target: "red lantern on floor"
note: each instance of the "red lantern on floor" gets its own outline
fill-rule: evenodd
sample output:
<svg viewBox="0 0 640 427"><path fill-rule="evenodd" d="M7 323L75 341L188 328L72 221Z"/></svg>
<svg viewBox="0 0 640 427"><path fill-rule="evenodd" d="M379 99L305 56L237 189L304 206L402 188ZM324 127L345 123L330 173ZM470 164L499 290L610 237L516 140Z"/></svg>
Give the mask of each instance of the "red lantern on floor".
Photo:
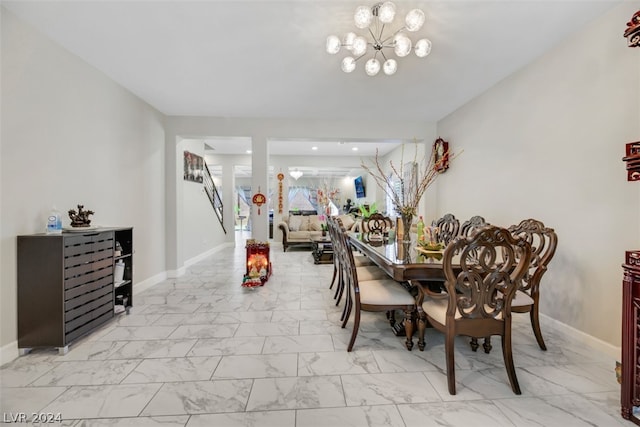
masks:
<svg viewBox="0 0 640 427"><path fill-rule="evenodd" d="M246 245L246 273L243 280L242 287L249 287L262 286L267 281L271 274L271 264L269 259L270 247L268 242L258 242L253 239L248 239Z"/></svg>

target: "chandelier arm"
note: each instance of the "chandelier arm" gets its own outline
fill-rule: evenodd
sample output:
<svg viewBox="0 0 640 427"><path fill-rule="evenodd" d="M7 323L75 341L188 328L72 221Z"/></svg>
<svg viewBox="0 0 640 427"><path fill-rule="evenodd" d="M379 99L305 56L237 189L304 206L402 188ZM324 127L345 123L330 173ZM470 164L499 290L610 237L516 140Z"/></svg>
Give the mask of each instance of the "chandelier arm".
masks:
<svg viewBox="0 0 640 427"><path fill-rule="evenodd" d="M386 24L382 24L382 27L381 27L379 35L378 40L381 40L382 38L382 37L384 30Z"/></svg>
<svg viewBox="0 0 640 427"><path fill-rule="evenodd" d="M383 57L385 62L387 61L387 57L386 56L382 50L379 51L382 56Z"/></svg>
<svg viewBox="0 0 640 427"><path fill-rule="evenodd" d="M380 40L380 43L383 44L391 39L396 35L402 31L406 29L406 26L403 26L396 31L391 34L386 38L384 40Z"/></svg>
<svg viewBox="0 0 640 427"><path fill-rule="evenodd" d="M354 62L356 62L360 59L366 55L366 54L367 53L363 54L354 59Z"/></svg>
<svg viewBox="0 0 640 427"><path fill-rule="evenodd" d="M371 46L375 46L376 44L380 44L380 42L378 38L377 39L375 35L369 26L368 30L370 34L373 39L373 43L367 43L371 45Z"/></svg>

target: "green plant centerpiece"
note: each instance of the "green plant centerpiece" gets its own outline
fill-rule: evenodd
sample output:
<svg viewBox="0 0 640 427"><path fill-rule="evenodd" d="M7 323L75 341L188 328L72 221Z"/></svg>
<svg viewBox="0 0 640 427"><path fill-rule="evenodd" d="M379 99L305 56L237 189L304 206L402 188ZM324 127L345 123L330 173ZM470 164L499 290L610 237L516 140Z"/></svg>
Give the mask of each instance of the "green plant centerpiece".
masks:
<svg viewBox="0 0 640 427"><path fill-rule="evenodd" d="M365 220L378 211L377 207L375 202L370 205L364 205L364 204L359 206L359 210L361 215Z"/></svg>

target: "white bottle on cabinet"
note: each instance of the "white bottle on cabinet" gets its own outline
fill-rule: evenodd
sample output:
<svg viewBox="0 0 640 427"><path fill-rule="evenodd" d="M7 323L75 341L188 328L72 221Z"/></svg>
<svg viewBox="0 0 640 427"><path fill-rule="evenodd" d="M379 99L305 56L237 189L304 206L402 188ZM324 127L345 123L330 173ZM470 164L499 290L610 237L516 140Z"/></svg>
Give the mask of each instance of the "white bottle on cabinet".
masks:
<svg viewBox="0 0 640 427"><path fill-rule="evenodd" d="M48 217L47 221L46 234L60 234L62 231L62 226L60 213L54 205Z"/></svg>

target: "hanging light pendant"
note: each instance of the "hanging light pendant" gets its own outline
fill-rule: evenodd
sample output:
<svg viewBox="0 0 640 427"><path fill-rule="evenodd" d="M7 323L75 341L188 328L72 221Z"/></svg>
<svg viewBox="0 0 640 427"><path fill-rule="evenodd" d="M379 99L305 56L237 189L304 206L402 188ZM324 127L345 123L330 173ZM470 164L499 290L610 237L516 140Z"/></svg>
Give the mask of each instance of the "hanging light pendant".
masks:
<svg viewBox="0 0 640 427"><path fill-rule="evenodd" d="M372 7L362 6L357 7L354 14L354 24L359 29L368 31L365 35L359 35L354 32L348 32L342 39L334 35L328 37L326 43L326 51L330 54L337 54L343 46L350 53L342 60L341 67L345 73L351 73L356 67L356 62L367 54L369 48L373 48L373 56L365 61L364 69L367 75L374 76L382 69L386 75L394 75L398 68L397 59L387 57L393 52L399 58L408 56L413 49L417 57L423 58L430 54L432 45L428 39L420 39L414 44L405 32L416 32L422 28L426 20L426 14L421 9L413 9L406 14L404 21L404 26L394 31L388 30L388 25L393 23L396 16L396 5L390 1L385 2L378 3Z"/></svg>

